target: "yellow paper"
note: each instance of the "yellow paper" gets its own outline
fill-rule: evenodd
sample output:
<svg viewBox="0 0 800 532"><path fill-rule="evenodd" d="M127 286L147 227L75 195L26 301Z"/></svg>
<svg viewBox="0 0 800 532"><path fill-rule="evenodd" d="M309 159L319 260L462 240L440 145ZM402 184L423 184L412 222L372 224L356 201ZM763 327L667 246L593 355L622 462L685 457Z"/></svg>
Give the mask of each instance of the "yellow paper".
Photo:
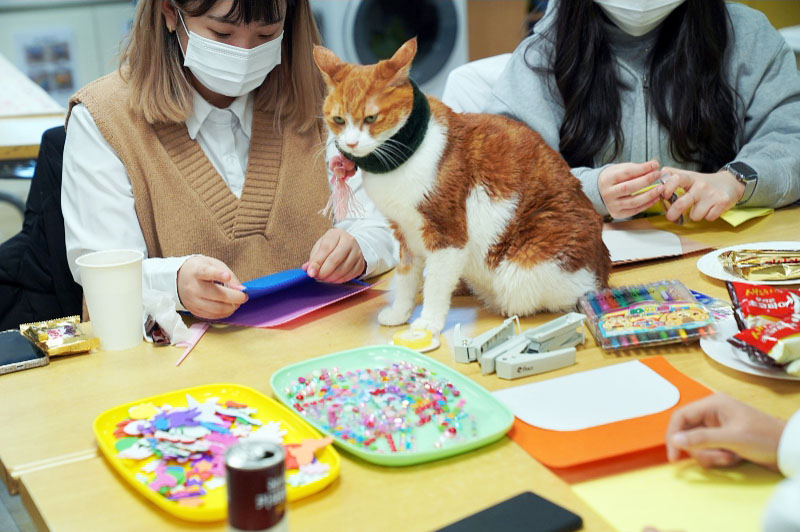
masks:
<svg viewBox="0 0 800 532"><path fill-rule="evenodd" d="M723 213L720 217L724 220L734 227L735 227L749 220L760 217L766 216L773 213L774 209L770 208L750 207L735 207Z"/></svg>
<svg viewBox="0 0 800 532"><path fill-rule="evenodd" d="M678 463L656 466L574 485L573 490L619 531L640 531L649 525L661 530L680 530L684 532L705 532L717 530L729 532L760 530L764 508L774 489L782 478L779 474L752 464L743 464L734 468L704 470L694 461L686 460Z"/></svg>

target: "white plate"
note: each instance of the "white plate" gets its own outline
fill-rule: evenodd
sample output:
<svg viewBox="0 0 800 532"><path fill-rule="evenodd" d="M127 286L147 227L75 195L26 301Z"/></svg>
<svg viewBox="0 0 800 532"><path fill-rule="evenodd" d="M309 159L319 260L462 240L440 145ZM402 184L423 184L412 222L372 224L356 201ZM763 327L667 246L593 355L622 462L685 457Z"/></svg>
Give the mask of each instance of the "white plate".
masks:
<svg viewBox="0 0 800 532"><path fill-rule="evenodd" d="M735 348L726 341L739 331L734 318L716 322L716 334L710 337L701 338L700 345L703 351L711 358L717 362L732 369L751 374L766 377L787 380L796 380L800 381L800 377L793 376L780 369L774 369L752 362L746 354Z"/></svg>
<svg viewBox="0 0 800 532"><path fill-rule="evenodd" d="M785 285L800 284L800 279L779 281L750 281L735 275L731 274L724 269L718 258L721 253L731 250L752 249L764 249L793 250L800 249L800 242L796 241L773 241L771 242L761 242L742 244L719 249L708 253L699 258L697 262L698 269L704 274L717 279L725 281L731 281L752 284L777 285Z"/></svg>

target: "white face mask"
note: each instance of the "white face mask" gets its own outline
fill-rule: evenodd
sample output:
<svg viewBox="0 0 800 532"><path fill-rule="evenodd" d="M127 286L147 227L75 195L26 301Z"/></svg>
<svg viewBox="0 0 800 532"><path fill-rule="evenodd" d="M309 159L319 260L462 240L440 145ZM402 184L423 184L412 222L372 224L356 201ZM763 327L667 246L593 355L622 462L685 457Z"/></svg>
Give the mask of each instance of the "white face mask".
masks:
<svg viewBox="0 0 800 532"><path fill-rule="evenodd" d="M188 36L188 44L184 54L184 66L190 69L193 75L207 88L216 93L231 97L237 97L247 94L261 85L267 76L281 61L281 47L283 32L277 38L251 49L247 49L222 43L206 38L188 30L179 10L179 16Z"/></svg>
<svg viewBox="0 0 800 532"><path fill-rule="evenodd" d="M594 0L603 10L606 14L620 29L633 36L641 36L651 31L664 21L674 9L686 0Z"/></svg>

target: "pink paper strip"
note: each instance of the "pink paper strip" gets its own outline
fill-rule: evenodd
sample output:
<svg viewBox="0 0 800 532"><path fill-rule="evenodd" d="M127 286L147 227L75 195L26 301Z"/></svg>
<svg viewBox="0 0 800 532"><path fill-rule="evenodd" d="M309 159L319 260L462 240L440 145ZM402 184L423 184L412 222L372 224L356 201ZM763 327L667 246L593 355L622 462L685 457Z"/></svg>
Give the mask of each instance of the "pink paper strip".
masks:
<svg viewBox="0 0 800 532"><path fill-rule="evenodd" d="M209 322L198 322L191 325L189 329L192 334L190 341L181 342L175 345L181 347L186 346L185 351L176 363L176 367L180 365L186 358L203 336L210 326Z"/></svg>

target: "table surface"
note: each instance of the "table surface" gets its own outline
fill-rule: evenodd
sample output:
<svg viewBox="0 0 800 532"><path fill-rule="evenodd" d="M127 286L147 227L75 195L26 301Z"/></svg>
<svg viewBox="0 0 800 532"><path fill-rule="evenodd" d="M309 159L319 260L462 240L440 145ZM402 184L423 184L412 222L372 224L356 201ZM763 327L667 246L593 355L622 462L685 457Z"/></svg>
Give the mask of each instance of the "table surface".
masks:
<svg viewBox="0 0 800 532"><path fill-rule="evenodd" d="M97 454L91 426L96 415L116 405L175 389L216 382L233 382L247 385L270 395L269 376L284 365L327 353L388 341L396 329L378 326L375 315L388 302L388 286L384 286L279 329L212 328L180 367L174 367L181 350L144 345L128 351L74 356L53 360L49 366L0 377L3 400L0 410L0 470L8 487L15 490L20 480L23 500L40 528L54 530L99 530L113 521L115 530L177 530L198 528L196 524L179 521L155 508L126 486ZM505 437L490 446L439 462L400 468L380 467L343 454L340 478L323 492L290 505L290 523L295 530L432 530L525 490L531 490L583 516L586 530L609 530L609 526L556 476ZM728 369L705 356L697 344L614 353L601 351L590 338L578 352L577 364L560 370L511 382L481 374L478 364L454 364L446 334L459 321L470 336L498 324L502 318L482 310L472 297L457 297L449 314L442 347L429 355L468 376L491 391L652 355L665 355L676 368L714 390L725 392L774 415L787 418L800 406L800 383L757 377ZM797 239L799 208L788 208L733 229L722 221L673 226L660 217L652 224L718 247L748 242ZM611 285L633 284L677 278L689 287L726 300L725 283L703 276L695 267L698 255L614 268ZM555 316L543 314L521 320L524 329L551 319ZM225 524L216 522L207 528L222 530Z"/></svg>

